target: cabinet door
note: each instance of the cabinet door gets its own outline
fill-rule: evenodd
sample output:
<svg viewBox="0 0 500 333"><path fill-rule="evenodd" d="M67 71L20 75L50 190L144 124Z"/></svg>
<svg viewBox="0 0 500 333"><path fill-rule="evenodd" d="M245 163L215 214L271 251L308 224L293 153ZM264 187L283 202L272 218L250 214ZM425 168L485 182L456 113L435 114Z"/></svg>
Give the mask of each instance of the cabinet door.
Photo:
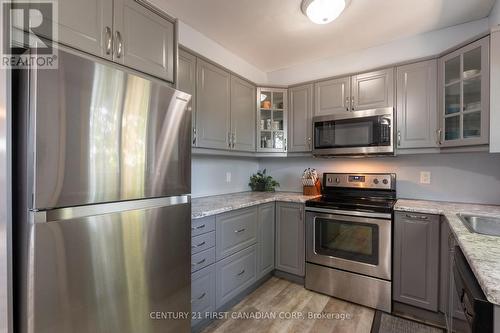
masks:
<svg viewBox="0 0 500 333"><path fill-rule="evenodd" d="M441 141L441 147L448 147L487 144L489 140L489 37L485 37L441 58L439 62L439 100L440 128L442 132Z"/></svg>
<svg viewBox="0 0 500 333"><path fill-rule="evenodd" d="M309 84L304 86L294 87L289 89L289 113L290 117L288 129L289 145L289 152L310 152L312 149L312 116L313 102L312 98L313 94L313 84Z"/></svg>
<svg viewBox="0 0 500 333"><path fill-rule="evenodd" d="M299 276L304 276L305 257L304 220L304 204L277 202L276 207L276 269Z"/></svg>
<svg viewBox="0 0 500 333"><path fill-rule="evenodd" d="M389 107L394 107L394 71L393 67L388 69L367 73L359 74L352 77L351 90L351 110L353 111Z"/></svg>
<svg viewBox="0 0 500 333"><path fill-rule="evenodd" d="M274 270L275 238L275 202L264 204L259 206L258 228L257 267L257 278L260 278Z"/></svg>
<svg viewBox="0 0 500 333"><path fill-rule="evenodd" d="M231 75L231 121L232 149L240 151L255 151L255 146L256 142L255 135L256 130L255 125L255 103L256 89L252 84L237 77Z"/></svg>
<svg viewBox="0 0 500 333"><path fill-rule="evenodd" d="M397 148L429 148L438 146L437 137L437 60L432 60L398 67L397 70L397 127L398 132Z"/></svg>
<svg viewBox="0 0 500 333"><path fill-rule="evenodd" d="M230 74L223 69L197 58L196 100L196 108L197 112L196 117L197 146L203 148L226 149L230 149L229 143L230 129Z"/></svg>
<svg viewBox="0 0 500 333"><path fill-rule="evenodd" d="M432 311L438 311L439 269L439 236L440 224L439 216L435 215L429 215L397 212L395 216L394 237L395 241L394 252L394 281L393 299L397 301Z"/></svg>
<svg viewBox="0 0 500 333"><path fill-rule="evenodd" d="M57 20L58 34L58 40L59 42L94 55L110 59L112 58L112 40L113 18L113 0L90 0L86 1L76 0L65 0L57 2L58 10Z"/></svg>
<svg viewBox="0 0 500 333"><path fill-rule="evenodd" d="M346 112L350 111L350 107L351 103L350 99L351 81L350 77L344 77L346 78L341 78L315 83L315 108L314 115L317 116Z"/></svg>
<svg viewBox="0 0 500 333"><path fill-rule="evenodd" d="M183 50L179 50L178 65L178 72L177 89L187 93L191 94L192 97L188 105L188 110L191 110L192 114L192 145L196 147L196 134L195 130L196 120L195 97L196 81L196 57L193 55Z"/></svg>
<svg viewBox="0 0 500 333"><path fill-rule="evenodd" d="M441 261L440 268L440 297L439 310L443 313L445 313L447 317L452 316L461 320L465 320L465 318L456 290L452 271L454 251L454 247L456 243L455 239L446 220L441 222L441 232L440 257ZM450 304L450 300L452 301L452 312L449 311ZM453 298L450 299L450 291L453 292Z"/></svg>
<svg viewBox="0 0 500 333"><path fill-rule="evenodd" d="M175 46L174 33L174 23L163 16L144 6L136 0L114 0L114 60L127 66L170 82L174 82L174 50Z"/></svg>

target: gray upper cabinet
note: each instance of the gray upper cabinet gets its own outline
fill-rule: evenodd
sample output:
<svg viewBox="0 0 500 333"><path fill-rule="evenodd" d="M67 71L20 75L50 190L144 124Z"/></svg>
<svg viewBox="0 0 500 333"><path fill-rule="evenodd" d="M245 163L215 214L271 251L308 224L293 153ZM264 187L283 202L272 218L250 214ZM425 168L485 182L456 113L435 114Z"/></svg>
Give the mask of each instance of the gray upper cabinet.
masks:
<svg viewBox="0 0 500 333"><path fill-rule="evenodd" d="M138 70L171 82L174 82L174 23L145 7L136 0L114 0L114 37L115 61Z"/></svg>
<svg viewBox="0 0 500 333"><path fill-rule="evenodd" d="M282 202L276 202L276 250L275 255L276 261L275 268L279 270L299 276L304 276L305 258L305 241L304 234L305 230L304 219L304 204Z"/></svg>
<svg viewBox="0 0 500 333"><path fill-rule="evenodd" d="M230 149L230 89L231 75L222 69L205 61L198 58L197 63L196 94L196 120L197 146L202 148L225 149Z"/></svg>
<svg viewBox="0 0 500 333"><path fill-rule="evenodd" d="M394 238L394 265L393 298L394 300L436 312L438 311L439 289L439 271L440 241L439 237L440 227L440 217L436 215L397 212L395 215Z"/></svg>
<svg viewBox="0 0 500 333"><path fill-rule="evenodd" d="M264 204L259 206L258 211L258 226L257 267L257 278L260 278L274 270L275 262L274 264L275 242L275 202Z"/></svg>
<svg viewBox="0 0 500 333"><path fill-rule="evenodd" d="M311 84L295 87L289 89L289 124L288 128L289 148L289 152L310 152L312 149L312 124L313 102L313 85Z"/></svg>
<svg viewBox="0 0 500 333"><path fill-rule="evenodd" d="M351 77L351 111L390 107L394 107L394 69L391 68L372 72L359 74Z"/></svg>
<svg viewBox="0 0 500 333"><path fill-rule="evenodd" d="M437 111L437 60L431 60L397 67L397 147L401 149L410 148L430 148L438 146L437 122L438 118Z"/></svg>
<svg viewBox="0 0 500 333"><path fill-rule="evenodd" d="M314 115L318 116L339 113L350 111L351 101L351 77L345 77L324 81L318 82L314 84L315 94L315 104Z"/></svg>
<svg viewBox="0 0 500 333"><path fill-rule="evenodd" d="M232 75L231 78L231 148L240 151L255 151L256 146L255 131L255 104L256 88L250 83L237 77Z"/></svg>
<svg viewBox="0 0 500 333"><path fill-rule="evenodd" d="M489 140L489 45L490 41L489 36L481 39L451 53L439 59L438 69L439 91L439 104L438 109L440 121L441 147L449 147L488 144Z"/></svg>
<svg viewBox="0 0 500 333"><path fill-rule="evenodd" d="M113 55L112 45L113 13L113 0L90 0L86 1L76 0L66 0L58 2L58 17L57 15L58 36L59 42L97 56L112 59Z"/></svg>
<svg viewBox="0 0 500 333"><path fill-rule="evenodd" d="M196 147L196 134L194 129L196 128L196 113L195 102L196 76L196 56L193 55L183 50L179 50L178 65L178 72L177 89L190 94L192 97L188 105L188 110L191 110L192 116L192 145Z"/></svg>

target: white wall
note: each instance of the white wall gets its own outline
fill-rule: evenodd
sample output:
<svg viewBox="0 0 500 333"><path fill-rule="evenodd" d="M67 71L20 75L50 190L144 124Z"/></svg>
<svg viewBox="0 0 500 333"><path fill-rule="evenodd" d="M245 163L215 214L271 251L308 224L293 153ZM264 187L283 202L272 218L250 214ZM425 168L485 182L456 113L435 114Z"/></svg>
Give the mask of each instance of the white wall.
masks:
<svg viewBox="0 0 500 333"><path fill-rule="evenodd" d="M259 164L260 168L266 168L269 174L281 183L280 191L303 191L299 180L303 171L307 167L316 168L320 173L327 172L389 172L397 174L397 190L399 198L426 199L432 200L481 203L500 204L500 154L476 153L455 154L404 155L395 157L352 159L345 158L337 159L292 158L282 159L277 158L269 159L261 159ZM419 184L420 171L431 171L431 185Z"/></svg>
<svg viewBox="0 0 500 333"><path fill-rule="evenodd" d="M212 156L192 156L192 196L197 197L246 191L251 190L248 186L250 176L258 171L259 165L257 159L249 158L226 157ZM231 183L226 182L226 172L231 172Z"/></svg>
<svg viewBox="0 0 500 333"><path fill-rule="evenodd" d="M422 34L360 51L329 58L297 66L268 73L268 81L274 84L287 85L334 76L363 71L396 63L439 54L447 49L488 30L488 18L483 19L451 27Z"/></svg>
<svg viewBox="0 0 500 333"><path fill-rule="evenodd" d="M496 2L489 16L489 23L490 27L492 27L500 24L500 0L496 0Z"/></svg>

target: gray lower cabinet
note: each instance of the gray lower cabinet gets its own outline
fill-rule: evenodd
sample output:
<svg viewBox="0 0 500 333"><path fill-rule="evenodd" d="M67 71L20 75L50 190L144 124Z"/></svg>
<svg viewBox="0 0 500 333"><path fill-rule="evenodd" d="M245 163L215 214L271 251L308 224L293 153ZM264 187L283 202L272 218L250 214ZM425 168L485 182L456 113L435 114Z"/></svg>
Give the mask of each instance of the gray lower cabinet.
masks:
<svg viewBox="0 0 500 333"><path fill-rule="evenodd" d="M215 311L216 274L215 265L213 264L192 274L191 283L191 311L193 314L191 326L193 326L201 322L205 319L204 314L207 312L211 312Z"/></svg>
<svg viewBox="0 0 500 333"><path fill-rule="evenodd" d="M264 204L258 207L258 232L257 255L257 279L258 279L273 271L275 264L274 260L275 244L275 202Z"/></svg>
<svg viewBox="0 0 500 333"><path fill-rule="evenodd" d="M256 267L257 263L256 252L256 246L253 245L216 263L216 307L219 308L241 292L252 285L256 280Z"/></svg>
<svg viewBox="0 0 500 333"><path fill-rule="evenodd" d="M403 149L408 148L433 148L439 146L437 130L438 117L437 110L437 60L431 60L402 66L397 68L397 148Z"/></svg>
<svg viewBox="0 0 500 333"><path fill-rule="evenodd" d="M305 241L304 236L305 232L304 215L304 204L284 202L276 202L276 230L275 269L299 276L304 276L305 258Z"/></svg>
<svg viewBox="0 0 500 333"><path fill-rule="evenodd" d="M216 216L216 257L218 261L245 248L256 243L257 239L258 207L254 206L225 213Z"/></svg>
<svg viewBox="0 0 500 333"><path fill-rule="evenodd" d="M231 74L231 149L239 151L247 151L254 152L256 148L256 132L255 125L256 123L255 116L256 98L256 89L254 85Z"/></svg>
<svg viewBox="0 0 500 333"><path fill-rule="evenodd" d="M178 78L176 83L177 89L187 93L191 95L192 97L188 105L188 110L190 110L192 115L192 146L196 146L196 138L194 129L196 128L196 110L195 106L196 76L196 56L192 55L192 54L181 49L179 49L178 64Z"/></svg>
<svg viewBox="0 0 500 333"><path fill-rule="evenodd" d="M198 58L197 63L196 94L196 119L197 147L217 149L230 149L230 85L231 77L230 73L216 66Z"/></svg>
<svg viewBox="0 0 500 333"><path fill-rule="evenodd" d="M171 82L174 82L174 50L175 46L174 39L174 23L158 13L152 11L136 0L113 0L114 13L113 20L114 27L115 61L135 69Z"/></svg>
<svg viewBox="0 0 500 333"><path fill-rule="evenodd" d="M312 125L313 103L313 84L308 84L306 85L289 88L289 111L288 134L288 150L291 152L310 152L312 149Z"/></svg>
<svg viewBox="0 0 500 333"><path fill-rule="evenodd" d="M465 317L459 301L459 297L456 291L452 270L454 251L454 246L456 245L456 241L447 221L442 221L441 226L441 238L440 257L441 261L440 274L440 297L439 310L449 316L450 314L449 308L450 300L450 290L453 294L452 309L451 313L454 318L465 320Z"/></svg>
<svg viewBox="0 0 500 333"><path fill-rule="evenodd" d="M355 75L351 77L351 110L354 111L378 108L393 107L394 105L394 68L389 68L387 69Z"/></svg>
<svg viewBox="0 0 500 333"><path fill-rule="evenodd" d="M351 103L350 98L351 94L350 90L351 90L350 86L351 82L350 77L339 78L325 81L321 81L314 84L315 96L314 116L319 116L346 112L350 111L350 107Z"/></svg>
<svg viewBox="0 0 500 333"><path fill-rule="evenodd" d="M439 288L439 262L440 250L439 246L440 242L439 236L440 228L440 216L414 213L396 212L395 216L394 235L394 268L393 291L393 299L397 301L432 311L438 312Z"/></svg>

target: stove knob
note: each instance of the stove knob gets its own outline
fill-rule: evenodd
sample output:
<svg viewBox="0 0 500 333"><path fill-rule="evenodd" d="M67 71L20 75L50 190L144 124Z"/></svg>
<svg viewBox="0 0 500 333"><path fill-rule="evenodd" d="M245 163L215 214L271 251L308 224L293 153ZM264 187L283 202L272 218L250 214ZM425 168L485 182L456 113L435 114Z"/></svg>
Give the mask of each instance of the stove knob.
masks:
<svg viewBox="0 0 500 333"><path fill-rule="evenodd" d="M383 182L383 184L387 185L388 184L388 180L386 179L384 179Z"/></svg>
<svg viewBox="0 0 500 333"><path fill-rule="evenodd" d="M340 179L337 177L335 180L335 181L337 184L340 183Z"/></svg>
<svg viewBox="0 0 500 333"><path fill-rule="evenodd" d="M375 178L373 181L375 185L376 183L376 185L379 184L379 180Z"/></svg>
<svg viewBox="0 0 500 333"><path fill-rule="evenodd" d="M328 177L327 180L328 183L332 183L332 178L330 177Z"/></svg>

